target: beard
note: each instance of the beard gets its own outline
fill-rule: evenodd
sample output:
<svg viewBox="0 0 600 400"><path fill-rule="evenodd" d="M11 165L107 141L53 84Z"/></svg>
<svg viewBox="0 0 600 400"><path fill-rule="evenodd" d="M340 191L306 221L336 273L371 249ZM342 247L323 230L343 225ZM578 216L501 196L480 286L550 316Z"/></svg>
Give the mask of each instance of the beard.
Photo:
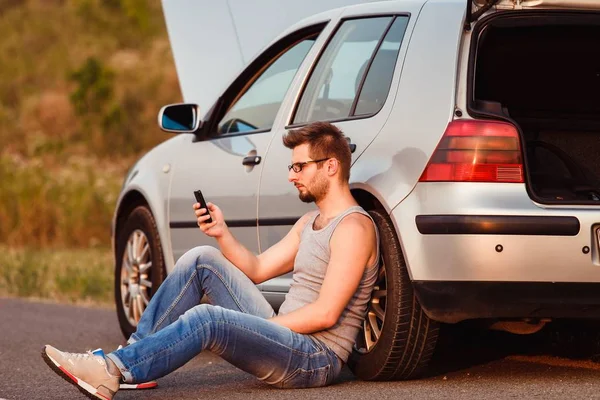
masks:
<svg viewBox="0 0 600 400"><path fill-rule="evenodd" d="M300 192L299 194L299 198L302 202L307 203L311 203L316 201L317 200L313 193L312 193L306 189L306 192Z"/></svg>
<svg viewBox="0 0 600 400"><path fill-rule="evenodd" d="M320 200L325 197L328 192L329 188L329 181L326 179L320 178L322 179L317 178L310 182L311 189L305 186L304 187L305 191L303 192L299 190L299 198L302 202L309 203L316 202Z"/></svg>

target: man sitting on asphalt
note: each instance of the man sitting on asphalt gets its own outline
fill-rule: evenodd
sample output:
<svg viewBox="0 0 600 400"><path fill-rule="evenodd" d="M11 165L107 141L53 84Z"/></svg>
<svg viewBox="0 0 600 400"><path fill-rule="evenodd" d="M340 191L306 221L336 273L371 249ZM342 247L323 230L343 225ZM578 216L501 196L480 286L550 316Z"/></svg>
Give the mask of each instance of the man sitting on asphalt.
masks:
<svg viewBox="0 0 600 400"><path fill-rule="evenodd" d="M284 145L292 150L292 163L289 167L289 181L295 185L303 202L315 202L318 209L302 216L281 241L257 256L240 244L229 231L221 211L215 204L207 203L213 222L207 224L208 212L197 203L193 205L200 230L217 241L221 251L209 246L196 247L183 255L149 303L127 345L105 356L101 350L79 354L63 352L47 344L41 353L48 365L87 395L95 398L112 399L121 382L136 383L160 378L179 368L204 350L210 350L237 367L278 388L320 387L333 383L352 351L353 344L361 328L378 270L378 234L373 220L356 202L349 189L351 155L348 143L340 130L329 123L317 122L289 132L283 137ZM255 285L293 270L293 282L277 315ZM210 304L199 304L205 294Z"/></svg>

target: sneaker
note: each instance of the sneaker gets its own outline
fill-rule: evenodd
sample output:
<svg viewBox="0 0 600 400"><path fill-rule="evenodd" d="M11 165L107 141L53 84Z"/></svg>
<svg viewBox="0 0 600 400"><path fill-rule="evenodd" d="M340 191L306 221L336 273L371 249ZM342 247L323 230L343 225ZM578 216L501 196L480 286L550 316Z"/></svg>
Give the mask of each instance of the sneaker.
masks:
<svg viewBox="0 0 600 400"><path fill-rule="evenodd" d="M120 385L120 390L134 390L149 389L156 388L158 384L157 385L157 381L152 380L154 381L150 381L142 383L125 383L121 382ZM123 346L119 345L117 349L118 350L123 348Z"/></svg>
<svg viewBox="0 0 600 400"><path fill-rule="evenodd" d="M90 398L95 399L112 400L114 395L119 389L119 383L120 377L111 375L108 371L104 354L100 349L93 352L89 351L85 353L72 353L62 352L47 344L42 351L42 356L45 362L59 375L69 382L77 386L80 391Z"/></svg>
<svg viewBox="0 0 600 400"><path fill-rule="evenodd" d="M157 382L155 381L151 381L137 384L121 383L119 389L122 390L133 390L148 389L152 389L157 387Z"/></svg>

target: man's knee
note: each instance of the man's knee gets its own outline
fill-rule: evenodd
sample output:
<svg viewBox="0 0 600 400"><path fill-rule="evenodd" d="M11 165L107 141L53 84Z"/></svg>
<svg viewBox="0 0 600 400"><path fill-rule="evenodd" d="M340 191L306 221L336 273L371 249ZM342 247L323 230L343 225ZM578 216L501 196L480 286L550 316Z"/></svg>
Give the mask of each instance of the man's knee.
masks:
<svg viewBox="0 0 600 400"><path fill-rule="evenodd" d="M201 316L205 318L213 320L214 319L218 319L222 313L223 308L222 307L204 303L205 304L200 304L194 307L193 310L197 316Z"/></svg>
<svg viewBox="0 0 600 400"><path fill-rule="evenodd" d="M198 265L206 264L208 265L212 265L219 260L223 260L224 256L220 250L212 246L204 245L206 246L200 246L196 247L197 251L196 256Z"/></svg>
<svg viewBox="0 0 600 400"><path fill-rule="evenodd" d="M189 322L193 321L197 324L202 325L204 329L211 330L215 328L216 324L220 321L224 319L223 313L225 309L219 306L215 306L210 304L199 304L185 312L183 318Z"/></svg>
<svg viewBox="0 0 600 400"><path fill-rule="evenodd" d="M183 323L188 326L190 330L200 332L203 340L203 344L202 348L217 352L222 351L221 346L223 341L219 340L220 330L223 320L228 318L224 315L226 312L225 308L208 304L199 304L185 312L181 318Z"/></svg>
<svg viewBox="0 0 600 400"><path fill-rule="evenodd" d="M212 265L219 257L223 257L221 251L216 248L212 246L205 245L203 246L198 246L191 249L182 255L176 264L176 267L180 267L184 266L190 268L196 268L197 265L206 264Z"/></svg>

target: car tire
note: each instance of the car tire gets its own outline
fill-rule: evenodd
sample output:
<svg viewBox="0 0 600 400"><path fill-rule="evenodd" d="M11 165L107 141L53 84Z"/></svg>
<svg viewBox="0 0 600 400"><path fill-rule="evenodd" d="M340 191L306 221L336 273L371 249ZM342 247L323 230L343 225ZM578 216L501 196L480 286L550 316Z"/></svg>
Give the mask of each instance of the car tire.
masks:
<svg viewBox="0 0 600 400"><path fill-rule="evenodd" d="M421 307L413 289L399 241L389 216L384 211L374 210L369 212L378 227L380 238L380 270L363 328L357 339L356 345L348 361L349 367L359 379L383 381L388 380L404 380L418 377L425 370L435 348L439 330L439 323L428 318Z"/></svg>
<svg viewBox="0 0 600 400"><path fill-rule="evenodd" d="M116 253L115 284L114 289L118 320L122 332L127 340L136 329L137 323L152 296L166 277L165 265L158 230L153 215L146 206L138 206L132 210L126 219L121 230L117 232Z"/></svg>

